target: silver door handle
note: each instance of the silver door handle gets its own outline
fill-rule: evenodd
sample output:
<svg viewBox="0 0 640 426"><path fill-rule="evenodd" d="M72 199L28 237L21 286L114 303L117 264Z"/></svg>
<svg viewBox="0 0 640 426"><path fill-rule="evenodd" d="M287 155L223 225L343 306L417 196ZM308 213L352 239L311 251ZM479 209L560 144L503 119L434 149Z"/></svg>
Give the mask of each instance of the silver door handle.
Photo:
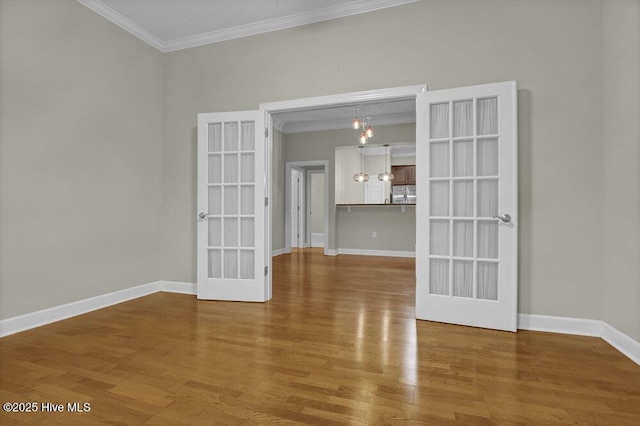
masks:
<svg viewBox="0 0 640 426"><path fill-rule="evenodd" d="M204 220L205 219L207 218L208 214L209 213L201 212L200 212L198 216L199 218Z"/></svg>
<svg viewBox="0 0 640 426"><path fill-rule="evenodd" d="M503 223L507 223L511 222L512 217L508 214L503 214L505 215L500 216L502 215L493 216L494 219L500 219Z"/></svg>

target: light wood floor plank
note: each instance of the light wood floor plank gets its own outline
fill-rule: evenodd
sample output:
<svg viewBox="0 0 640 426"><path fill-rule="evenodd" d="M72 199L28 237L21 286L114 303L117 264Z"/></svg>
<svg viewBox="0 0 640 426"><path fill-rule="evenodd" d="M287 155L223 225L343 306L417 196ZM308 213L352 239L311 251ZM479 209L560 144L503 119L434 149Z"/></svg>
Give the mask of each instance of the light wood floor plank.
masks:
<svg viewBox="0 0 640 426"><path fill-rule="evenodd" d="M190 295L160 293L0 339L0 396L4 402L90 402L90 413L0 413L0 424L95 424L204 425L395 424L470 425L509 424L640 424L640 368L601 339L524 331L511 333L419 321L414 319L414 259L353 256L325 257L320 249L307 249L274 258L273 300L265 304L201 301Z"/></svg>

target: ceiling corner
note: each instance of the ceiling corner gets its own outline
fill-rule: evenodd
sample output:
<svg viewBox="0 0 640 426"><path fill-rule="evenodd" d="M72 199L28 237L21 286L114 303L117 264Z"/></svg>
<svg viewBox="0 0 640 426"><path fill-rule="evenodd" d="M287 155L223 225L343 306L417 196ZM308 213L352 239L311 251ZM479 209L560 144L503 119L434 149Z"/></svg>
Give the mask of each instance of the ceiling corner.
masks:
<svg viewBox="0 0 640 426"><path fill-rule="evenodd" d="M79 3L90 9L141 40L163 53L167 52L165 45L161 40L145 30L125 17L98 0L75 0Z"/></svg>

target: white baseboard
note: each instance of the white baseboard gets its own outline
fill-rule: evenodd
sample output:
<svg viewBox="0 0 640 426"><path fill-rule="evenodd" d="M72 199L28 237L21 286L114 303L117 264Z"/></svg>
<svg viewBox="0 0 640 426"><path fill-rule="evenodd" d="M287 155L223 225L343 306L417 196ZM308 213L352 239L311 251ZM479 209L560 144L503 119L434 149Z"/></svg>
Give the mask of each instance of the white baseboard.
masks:
<svg viewBox="0 0 640 426"><path fill-rule="evenodd" d="M324 247L324 233L312 233L311 236L311 247L320 247L320 248Z"/></svg>
<svg viewBox="0 0 640 426"><path fill-rule="evenodd" d="M2 337L72 317L117 304L158 292L163 285L159 281L150 283L114 292L81 300L58 306L10 318L0 321L0 337Z"/></svg>
<svg viewBox="0 0 640 426"><path fill-rule="evenodd" d="M603 322L602 333L601 338L602 338L619 351L639 365L640 365L640 343L629 336L616 329L608 324Z"/></svg>
<svg viewBox="0 0 640 426"><path fill-rule="evenodd" d="M154 282L46 309L2 320L0 320L0 337L6 336L86 313L155 293L160 291L193 295L197 294L197 285L192 283L169 281ZM603 321L597 320L530 314L518 314L518 329L588 336L600 337L640 366L640 343ZM382 256L394 256L390 253L410 253L414 252L393 252L373 250L365 250L364 254L362 250L340 249L338 250L327 250L327 255L346 254L360 254Z"/></svg>
<svg viewBox="0 0 640 426"><path fill-rule="evenodd" d="M105 294L26 314L6 319L0 321L0 337L6 336L83 314L145 296L161 291L185 294L196 294L196 284L168 281L158 281Z"/></svg>
<svg viewBox="0 0 640 426"><path fill-rule="evenodd" d="M325 255L328 256L337 256L338 254L338 250L334 249L326 249L325 251Z"/></svg>
<svg viewBox="0 0 640 426"><path fill-rule="evenodd" d="M601 336L602 332L602 321L596 320L552 316L531 314L518 314L518 329L538 331L587 336Z"/></svg>
<svg viewBox="0 0 640 426"><path fill-rule="evenodd" d="M170 281L159 281L161 284L161 288L159 291L175 293L193 295L197 295L197 284L193 283L180 282Z"/></svg>
<svg viewBox="0 0 640 426"><path fill-rule="evenodd" d="M518 329L576 335L597 337L601 338L640 366L640 343L629 336L616 329L603 321L597 320L529 314L518 314Z"/></svg>
<svg viewBox="0 0 640 426"><path fill-rule="evenodd" d="M400 257L415 258L415 251L403 251L381 250L360 249L341 248L337 249L337 254L358 255L373 256Z"/></svg>
<svg viewBox="0 0 640 426"><path fill-rule="evenodd" d="M280 248L282 249L278 249L272 250L272 257L274 257L285 254L290 253L290 250L288 250L285 248Z"/></svg>

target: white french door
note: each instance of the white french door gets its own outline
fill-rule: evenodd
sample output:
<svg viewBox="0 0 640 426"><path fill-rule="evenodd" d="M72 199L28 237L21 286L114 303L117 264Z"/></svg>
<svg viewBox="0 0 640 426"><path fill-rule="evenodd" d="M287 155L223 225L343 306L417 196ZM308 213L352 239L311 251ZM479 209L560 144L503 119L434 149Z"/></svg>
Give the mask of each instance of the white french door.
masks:
<svg viewBox="0 0 640 426"><path fill-rule="evenodd" d="M416 317L420 319L512 331L517 330L517 241L518 225L517 202L517 111L515 82L500 83L419 93L417 99L417 170L418 174L416 263Z"/></svg>
<svg viewBox="0 0 640 426"><path fill-rule="evenodd" d="M246 301L267 301L269 292L265 266L265 164L264 115L259 111L244 111L240 112L198 114L198 163L197 202L198 206L197 243L197 295L199 299Z"/></svg>

